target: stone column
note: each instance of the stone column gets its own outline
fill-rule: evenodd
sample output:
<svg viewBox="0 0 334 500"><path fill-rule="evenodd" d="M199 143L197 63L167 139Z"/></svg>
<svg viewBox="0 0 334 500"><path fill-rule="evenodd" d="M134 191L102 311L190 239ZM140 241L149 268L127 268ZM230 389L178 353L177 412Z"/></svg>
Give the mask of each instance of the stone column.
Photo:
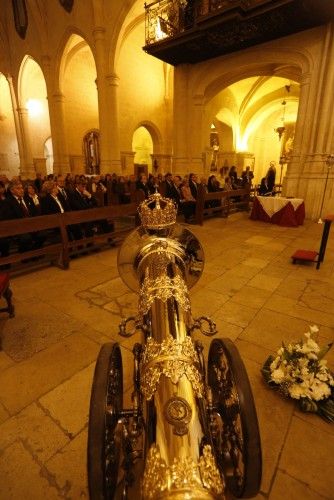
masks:
<svg viewBox="0 0 334 500"><path fill-rule="evenodd" d="M31 145L31 141L29 128L28 111L26 108L21 108L17 108L19 125L21 133L23 150L24 169L21 173L24 178L34 178L36 173L34 166L32 150Z"/></svg>
<svg viewBox="0 0 334 500"><path fill-rule="evenodd" d="M107 61L105 35L105 29L102 27L96 27L93 32L95 50L97 77L98 103L100 134L100 172L104 174L110 172L120 173L121 169L119 145L118 114L117 90L118 82L117 75L113 74L106 76Z"/></svg>
<svg viewBox="0 0 334 500"><path fill-rule="evenodd" d="M121 171L122 175L133 175L134 173L134 162L135 152L133 151L121 151Z"/></svg>
<svg viewBox="0 0 334 500"><path fill-rule="evenodd" d="M49 105L49 110L51 134L53 147L53 154L54 158L53 169L54 173L64 173L70 172L69 156L67 139L65 129L64 107L65 97L60 91L48 97Z"/></svg>
<svg viewBox="0 0 334 500"><path fill-rule="evenodd" d="M180 65L174 68L174 95L173 118L173 149L174 153L173 166L173 172L182 173L182 174L188 172L190 167L189 162L190 161L188 147L188 118L187 73L187 65Z"/></svg>
<svg viewBox="0 0 334 500"><path fill-rule="evenodd" d="M204 104L204 95L195 95L192 99L192 106L191 113L189 113L191 126L189 129L188 139L189 143L190 159L190 170L195 173L202 175L204 174L205 156L205 145L203 141L203 126Z"/></svg>
<svg viewBox="0 0 334 500"><path fill-rule="evenodd" d="M19 154L20 164L20 174L22 177L26 177L25 159L23 143L22 134L18 113L16 97L13 84L12 77L9 75L6 76L9 86L11 100L12 108L14 119L15 128Z"/></svg>
<svg viewBox="0 0 334 500"><path fill-rule="evenodd" d="M311 75L302 75L301 90L292 160L289 165L283 191L285 195L304 198L307 216L317 220L320 216L319 212L322 201L327 173L326 159L328 154L334 152L334 127L333 123L334 105L332 96L334 85L334 68L332 63L334 56L334 28L332 24L327 24L322 46L319 50L319 63L313 70ZM334 210L334 200L330 194L333 188L333 172L331 172L328 181L324 204L323 215Z"/></svg>
<svg viewBox="0 0 334 500"><path fill-rule="evenodd" d="M119 130L119 117L118 94L119 78L115 73L107 75L108 89L107 96L108 94L108 103L110 107L108 115L109 137L111 152L111 164L113 172L118 173L121 171L120 158Z"/></svg>

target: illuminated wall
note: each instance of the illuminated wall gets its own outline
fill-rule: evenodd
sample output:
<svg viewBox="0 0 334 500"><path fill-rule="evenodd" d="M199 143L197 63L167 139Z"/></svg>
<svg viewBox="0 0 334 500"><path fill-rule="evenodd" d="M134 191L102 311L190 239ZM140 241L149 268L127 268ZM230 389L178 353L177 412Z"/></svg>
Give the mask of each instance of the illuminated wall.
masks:
<svg viewBox="0 0 334 500"><path fill-rule="evenodd" d="M19 157L13 113L8 83L5 77L0 72L0 173L3 175L7 175L9 178L14 175L18 175L19 171L19 163L20 165Z"/></svg>

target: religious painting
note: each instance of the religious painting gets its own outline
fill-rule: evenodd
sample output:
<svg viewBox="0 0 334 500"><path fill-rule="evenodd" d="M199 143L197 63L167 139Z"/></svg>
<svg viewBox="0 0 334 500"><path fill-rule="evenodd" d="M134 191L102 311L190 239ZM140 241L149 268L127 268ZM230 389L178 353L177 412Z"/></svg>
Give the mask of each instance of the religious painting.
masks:
<svg viewBox="0 0 334 500"><path fill-rule="evenodd" d="M219 137L218 132L214 129L212 129L210 135L210 147L212 151L211 158L210 172L216 172L218 168L218 162L219 142Z"/></svg>
<svg viewBox="0 0 334 500"><path fill-rule="evenodd" d="M87 133L84 137L83 142L83 146L85 159L86 169L86 173L92 175L100 173L100 161L99 138L99 130L92 130Z"/></svg>
<svg viewBox="0 0 334 500"><path fill-rule="evenodd" d="M67 12L71 12L72 8L73 8L74 0L59 0L59 1L62 6Z"/></svg>
<svg viewBox="0 0 334 500"><path fill-rule="evenodd" d="M12 0L12 5L14 18L15 28L19 36L23 39L25 38L28 25L28 19L27 10L25 2L25 0Z"/></svg>
<svg viewBox="0 0 334 500"><path fill-rule="evenodd" d="M282 142L281 156L283 156L288 159L291 155L293 150L293 145L295 129L295 123L290 122L292 123L285 123L285 131L283 135Z"/></svg>

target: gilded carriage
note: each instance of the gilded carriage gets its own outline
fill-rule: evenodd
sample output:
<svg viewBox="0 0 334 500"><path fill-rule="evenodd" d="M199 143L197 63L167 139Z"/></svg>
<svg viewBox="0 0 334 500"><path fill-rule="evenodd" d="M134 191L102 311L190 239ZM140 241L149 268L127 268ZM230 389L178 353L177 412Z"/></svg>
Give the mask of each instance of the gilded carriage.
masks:
<svg viewBox="0 0 334 500"><path fill-rule="evenodd" d="M256 412L251 389L244 365L236 348L231 341L217 336L211 341L206 362L202 343L193 339L195 333L200 332L206 336L217 334L215 324L207 317L193 318L188 290L199 280L204 264L203 251L199 241L188 228L176 223L176 208L172 202L156 193L140 205L139 212L142 224L126 238L119 252L118 265L120 275L129 288L139 293L138 316L128 318L121 323L119 332L124 338L140 331L142 340L133 345L133 387L131 408L123 408L123 373L121 352L118 344L105 344L101 349L96 365L91 397L88 444L88 472L90 499L224 499L230 493L239 498L252 497L258 493L261 479L261 446Z"/></svg>

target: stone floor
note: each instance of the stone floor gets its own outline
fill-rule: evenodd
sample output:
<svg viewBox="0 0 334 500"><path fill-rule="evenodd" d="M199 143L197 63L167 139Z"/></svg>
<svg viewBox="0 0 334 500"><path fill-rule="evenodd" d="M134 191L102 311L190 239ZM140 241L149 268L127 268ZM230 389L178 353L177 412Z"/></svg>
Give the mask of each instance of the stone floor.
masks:
<svg viewBox="0 0 334 500"><path fill-rule="evenodd" d="M135 312L137 299L120 280L117 269L117 248L72 260L70 271L48 268L14 278L12 282L17 317L8 320L2 313L0 323L3 350L0 355L0 500L32 500L61 498L78 499L87 497L86 474L86 447L88 408L94 363L101 345L111 340L120 340L125 366L130 366L133 339L118 339L117 328L120 318ZM320 342L332 341L334 334L334 237L331 233L325 261L318 272L313 265L292 265L290 257L297 248L318 249L322 227L309 221L299 228L285 228L248 220L247 214L236 214L227 220L218 218L206 221L203 227L191 226L204 246L206 257L205 272L191 293L193 315L209 314L216 322L221 336L230 337L236 344L246 365L255 397L260 425L264 460L261 492L257 498L296 500L334 499L334 426L326 423L316 416L300 413L293 402L285 400L265 386L260 376L260 367L267 356L279 347L282 340L298 340L312 323L320 327ZM129 394L131 377L129 369L125 372L125 388ZM334 350L327 355L330 365L334 369Z"/></svg>

